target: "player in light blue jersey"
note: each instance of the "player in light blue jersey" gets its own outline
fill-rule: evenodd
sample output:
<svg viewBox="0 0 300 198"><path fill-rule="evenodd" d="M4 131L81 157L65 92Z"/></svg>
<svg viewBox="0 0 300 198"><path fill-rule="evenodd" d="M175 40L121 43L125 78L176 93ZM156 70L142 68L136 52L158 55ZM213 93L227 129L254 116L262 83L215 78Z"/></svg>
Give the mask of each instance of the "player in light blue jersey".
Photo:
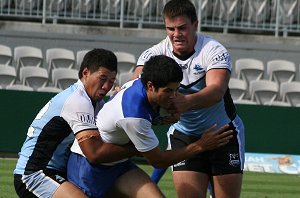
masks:
<svg viewBox="0 0 300 198"><path fill-rule="evenodd" d="M138 77L145 63L150 57L162 54L172 58L180 65L183 72L183 79L180 84L178 97L174 98L174 112L181 113L180 120L171 126L168 132L172 150L183 147L203 137L203 131L208 127L215 123L220 127L228 123L235 132L234 138L226 145L211 151L201 153L194 157L184 160L179 163L172 166L173 181L178 195L178 197L206 197L206 193L209 180L212 179L212 184L216 197L229 198L238 198L240 195L244 162L244 127L242 121L237 114L236 108L231 98L228 84L232 67L230 54L224 46L212 38L197 32L198 23L196 11L195 7L191 1L187 0L170 0L166 4L163 10L163 15L167 37L159 43L146 50L140 55L134 75L134 77Z"/></svg>
<svg viewBox="0 0 300 198"><path fill-rule="evenodd" d="M173 151L161 151L159 148L159 142L151 126L161 119L159 112L161 107L167 109L172 107L174 98L176 98L178 88L183 76L181 69L177 63L172 59L166 56L161 55L152 57L145 65L141 78L127 83L122 88L109 102L107 102L99 112L96 121L102 140L107 143L125 145L131 142L140 153L150 164L156 167L166 167L170 165L181 161L198 153L224 145L229 142L228 138L231 138L231 130L224 132L226 126L215 132L213 127L207 130L201 139L183 148L179 148ZM76 139L71 148L70 158L68 164L68 180L76 185L91 198L112 197L134 197L139 198L149 197L158 198L164 196L158 188L150 179L148 175L134 164L130 159L126 158L110 163L91 163L84 155L78 144ZM169 121L172 116L167 116Z"/></svg>
<svg viewBox="0 0 300 198"><path fill-rule="evenodd" d="M55 197L74 198L87 197L83 192L71 183L66 180L66 168L71 146L74 141L74 136L76 137L83 152L89 160L96 162L108 162L132 156L138 152L131 145L121 146L110 144L106 144L102 142L95 122L95 116L102 107L104 103L103 98L112 87L116 78L117 66L117 60L115 55L110 51L103 49L95 49L88 52L84 58L79 71L79 80L68 88L55 96L42 108L33 121L30 126L27 133L27 137L21 149L14 173L14 183L15 189L19 197L40 197L44 198Z"/></svg>

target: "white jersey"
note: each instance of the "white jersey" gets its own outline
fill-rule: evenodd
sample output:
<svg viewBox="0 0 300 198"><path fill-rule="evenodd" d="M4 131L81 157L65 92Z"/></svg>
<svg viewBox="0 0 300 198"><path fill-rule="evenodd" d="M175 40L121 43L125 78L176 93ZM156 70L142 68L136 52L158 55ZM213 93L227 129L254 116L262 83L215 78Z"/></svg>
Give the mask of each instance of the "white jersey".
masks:
<svg viewBox="0 0 300 198"><path fill-rule="evenodd" d="M232 67L230 54L228 52L225 47L215 40L205 35L197 34L197 41L195 47L195 51L190 57L185 60L181 60L173 54L173 48L170 39L168 37L152 47L144 51L138 59L137 65L144 65L147 60L152 56L159 55L165 55L174 59L180 66L183 72L183 79L181 83L179 91L183 94L190 94L195 93L201 90L206 86L205 79L206 72L211 69L226 69L231 71ZM201 135L204 130L207 129L216 123L220 127L228 123L234 119L236 115L236 110L232 100L228 89L223 99L219 102L211 107L184 112L181 116L180 121L173 125L177 130L188 135L193 135L197 136Z"/></svg>
<svg viewBox="0 0 300 198"><path fill-rule="evenodd" d="M92 102L86 92L82 82L79 80L68 88L58 94L47 103L40 111L30 126L27 133L27 137L22 147L14 174L29 174L36 171L48 169L53 169L65 173L68 158L70 151L70 146L74 140L74 134L84 130L90 130L97 129L95 122L95 116L103 105L105 101L100 101L93 106Z"/></svg>
<svg viewBox="0 0 300 198"><path fill-rule="evenodd" d="M146 90L142 84L140 79L132 81L125 84L124 88L114 96L111 100L107 102L99 112L96 119L96 124L100 132L102 140L105 142L121 145L127 144L131 141L135 146L138 151L143 152L149 151L157 147L159 143L157 138L152 128L152 124L155 119L159 117L159 113L154 111L151 107L147 97ZM80 149L77 145L77 141L76 139L71 149L71 151L83 155ZM108 164L114 164L128 159L124 159L113 163L105 163Z"/></svg>

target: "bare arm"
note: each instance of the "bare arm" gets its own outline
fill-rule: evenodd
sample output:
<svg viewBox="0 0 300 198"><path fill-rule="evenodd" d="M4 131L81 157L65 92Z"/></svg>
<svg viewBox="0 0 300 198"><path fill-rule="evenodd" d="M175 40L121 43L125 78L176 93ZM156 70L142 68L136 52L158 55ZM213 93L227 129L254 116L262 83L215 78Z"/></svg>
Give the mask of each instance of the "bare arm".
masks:
<svg viewBox="0 0 300 198"><path fill-rule="evenodd" d="M98 130L86 130L76 134L76 139L78 140L80 148L88 160L93 164L105 163L112 162L126 158L128 158L138 154L138 152L135 148L133 144L122 145L118 145L109 143L105 143L101 140L100 135Z"/></svg>
<svg viewBox="0 0 300 198"><path fill-rule="evenodd" d="M228 130L228 124L222 127L216 131L214 131L215 125L205 131L200 139L193 143L192 143L185 147L171 150L162 151L157 147L150 151L143 153L143 155L152 166L160 168L167 167L171 165L179 162L192 156L196 154L222 146L228 143L233 136L232 134L233 132L232 130Z"/></svg>
<svg viewBox="0 0 300 198"><path fill-rule="evenodd" d="M142 65L138 65L135 69L135 71L134 71L132 79L134 79L138 78L142 71L143 67Z"/></svg>
<svg viewBox="0 0 300 198"><path fill-rule="evenodd" d="M226 69L210 69L206 74L206 87L200 91L196 93L185 95L178 93L178 95L174 100L174 105L177 112L181 113L190 109L195 109L209 107L215 104L221 100L226 92L228 88L228 85L230 77L230 72Z"/></svg>

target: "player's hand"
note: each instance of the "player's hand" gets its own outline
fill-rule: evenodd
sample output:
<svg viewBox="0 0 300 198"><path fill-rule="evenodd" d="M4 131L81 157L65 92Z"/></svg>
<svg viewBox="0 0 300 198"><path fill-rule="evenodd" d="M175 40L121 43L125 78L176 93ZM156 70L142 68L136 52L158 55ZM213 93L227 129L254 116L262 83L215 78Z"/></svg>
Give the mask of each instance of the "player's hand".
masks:
<svg viewBox="0 0 300 198"><path fill-rule="evenodd" d="M202 151L209 150L210 150L226 145L230 140L233 136L234 131L230 129L229 130L229 125L225 125L219 129L215 131L216 125L213 125L213 126L206 130L203 134L201 138L195 142L194 143L198 145L200 148L198 149Z"/></svg>

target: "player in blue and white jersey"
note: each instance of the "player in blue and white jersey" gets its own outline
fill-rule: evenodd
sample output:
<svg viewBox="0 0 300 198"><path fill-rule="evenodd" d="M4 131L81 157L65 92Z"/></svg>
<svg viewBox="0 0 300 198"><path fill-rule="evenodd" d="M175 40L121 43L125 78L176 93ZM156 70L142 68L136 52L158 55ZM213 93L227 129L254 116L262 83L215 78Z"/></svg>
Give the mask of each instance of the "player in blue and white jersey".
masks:
<svg viewBox="0 0 300 198"><path fill-rule="evenodd" d="M116 78L117 66L117 60L115 55L110 51L102 49L95 49L88 52L84 58L79 73L79 80L68 88L55 96L42 108L33 121L30 126L27 133L27 137L21 149L14 173L14 179L15 189L19 197L41 197L45 198L54 197L64 197L68 198L87 197L82 191L66 180L66 174L67 162L70 151L70 147L74 141L74 135L78 141L83 152L92 161L103 162L107 162L132 156L137 153L133 146L123 147L111 144L104 144L101 140L95 121L95 116L102 107L104 103L103 98L112 87Z"/></svg>
<svg viewBox="0 0 300 198"><path fill-rule="evenodd" d="M110 101L105 104L98 114L96 122L101 135L102 140L107 143L125 145L132 142L140 153L152 165L156 167L166 167L205 150L212 149L227 143L231 137L232 130L224 132L227 126L213 133L214 127L210 128L201 140L195 142L186 147L178 149L174 151L161 151L159 148L159 142L152 128L152 124L159 118L160 107L168 109L173 105L173 100L176 96L179 87L179 83L182 79L182 72L180 66L172 59L164 55L153 57L147 61L140 79L128 82ZM111 163L91 164L84 156L75 139L75 141L71 148L70 158L68 164L68 180L73 183L85 192L90 198L99 197L164 197L159 189L150 179L148 175L139 168L130 160L126 158Z"/></svg>
<svg viewBox="0 0 300 198"><path fill-rule="evenodd" d="M230 95L228 84L232 67L230 54L224 46L214 39L204 35L197 33L198 21L195 7L189 0L170 0L164 7L163 14L167 37L159 43L144 51L139 57L134 75L134 77L138 77L145 63L150 57L162 54L172 58L180 65L183 72L183 79L180 84L178 97L174 98L174 112L181 113L180 121L172 125L169 131L169 138L171 145L171 149L175 149L185 146L201 137L204 130L215 122L219 128L225 124L229 124L235 131L235 136L228 145L214 150L205 152L177 164L173 165L173 178L176 190L179 197L205 197L209 178L213 178L212 185L215 191L216 197L224 197L237 198L240 194L244 161L244 127L242 122L238 115Z"/></svg>

